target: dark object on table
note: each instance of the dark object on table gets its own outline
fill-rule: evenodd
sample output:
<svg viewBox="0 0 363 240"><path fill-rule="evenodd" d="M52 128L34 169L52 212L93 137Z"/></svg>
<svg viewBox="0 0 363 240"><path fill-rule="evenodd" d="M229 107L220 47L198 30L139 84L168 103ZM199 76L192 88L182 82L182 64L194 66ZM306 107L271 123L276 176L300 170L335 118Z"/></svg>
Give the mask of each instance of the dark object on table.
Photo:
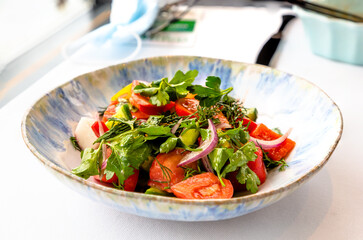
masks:
<svg viewBox="0 0 363 240"><path fill-rule="evenodd" d="M293 15L283 15L283 20L278 32L274 33L271 37L264 45L261 50L257 58L256 63L268 66L282 38L282 33L285 27L291 20L295 18L295 16Z"/></svg>

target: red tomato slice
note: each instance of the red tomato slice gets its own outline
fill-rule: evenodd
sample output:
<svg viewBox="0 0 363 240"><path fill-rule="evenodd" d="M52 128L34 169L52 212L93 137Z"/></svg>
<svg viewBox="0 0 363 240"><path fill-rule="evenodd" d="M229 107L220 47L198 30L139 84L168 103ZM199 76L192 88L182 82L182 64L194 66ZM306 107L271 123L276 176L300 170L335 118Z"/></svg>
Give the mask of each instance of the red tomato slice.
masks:
<svg viewBox="0 0 363 240"><path fill-rule="evenodd" d="M244 117L243 120L243 121L242 125L244 126L248 126L248 131L251 132L255 129L256 129L257 125L255 122L249 119Z"/></svg>
<svg viewBox="0 0 363 240"><path fill-rule="evenodd" d="M199 100L192 98L186 97L188 98L184 98L178 99L175 103L175 110L178 116L188 116L195 113L199 104ZM220 120L220 124L222 124L229 128L231 127L228 120L221 111L219 114L214 117L215 118Z"/></svg>
<svg viewBox="0 0 363 240"><path fill-rule="evenodd" d="M164 153L158 154L156 158L153 162L150 169L149 173L150 179L148 182L149 186L157 188L164 191L171 192L170 187L180 182L184 179L184 174L185 172L183 168L177 166L184 155L188 153L183 149L176 149L168 153ZM197 169L195 161L194 163L187 165L187 166L192 168ZM159 166L162 165L163 169Z"/></svg>
<svg viewBox="0 0 363 240"><path fill-rule="evenodd" d="M173 111L173 109L175 106L175 102L171 101L170 102L170 103L164 106L163 111L163 112L172 111Z"/></svg>
<svg viewBox="0 0 363 240"><path fill-rule="evenodd" d="M94 133L97 137L100 137L99 124L98 120L97 122L96 120L95 122L91 127ZM102 129L103 127L103 132L107 132L109 130L107 126L106 126L104 122L101 121Z"/></svg>
<svg viewBox="0 0 363 240"><path fill-rule="evenodd" d="M136 187L138 180L139 175L139 171L138 169L134 169L134 174L127 178L124 183L124 190L127 191L134 191ZM106 175L104 175L101 182L113 184L113 183L116 184L118 183L118 178L116 174L114 174L111 178L107 180L106 177ZM100 179L98 175L93 176L95 180L100 181Z"/></svg>
<svg viewBox="0 0 363 240"><path fill-rule="evenodd" d="M226 179L222 179L225 185L224 188L221 184L219 178L212 173L206 172L189 178L170 187L174 195L179 198L190 199L227 199L232 197L234 192L233 187L230 181Z"/></svg>
<svg viewBox="0 0 363 240"><path fill-rule="evenodd" d="M142 119L148 119L150 115L142 112L139 110L135 112L131 112L131 114L133 118Z"/></svg>
<svg viewBox="0 0 363 240"><path fill-rule="evenodd" d="M139 174L139 170L138 169L134 169L134 174L127 178L124 183L124 190L127 191L135 191L136 186L138 181Z"/></svg>
<svg viewBox="0 0 363 240"><path fill-rule="evenodd" d="M232 128L232 127L229 123L228 119L226 118L222 112L219 113L215 116L214 117L215 119L219 119L220 123L217 125L220 125L221 128ZM218 126L217 127L218 129Z"/></svg>
<svg viewBox="0 0 363 240"><path fill-rule="evenodd" d="M199 102L197 99L191 98L180 98L182 99L178 99L175 103L175 110L177 115L180 116L188 116L196 112L199 104Z"/></svg>
<svg viewBox="0 0 363 240"><path fill-rule="evenodd" d="M296 143L292 140L288 138L287 138L281 145L275 148L270 149L266 151L269 158L275 161L278 161L287 156L292 150L295 147ZM261 123L262 124L258 124L256 128L250 133L251 136L256 138L258 139L267 140L267 141L276 139L282 136L273 131L268 128L268 127Z"/></svg>
<svg viewBox="0 0 363 240"><path fill-rule="evenodd" d="M109 105L104 113L102 121L104 122L108 122L106 121L113 116L116 112L116 106L118 103L118 101L111 101L110 105Z"/></svg>
<svg viewBox="0 0 363 240"><path fill-rule="evenodd" d="M140 81L136 80L135 79L132 83L132 92L131 96L129 100L132 105L138 108L141 112L151 115L158 115L164 111L164 107L166 106L157 106L150 103L148 98L136 93L133 92L135 86L139 84Z"/></svg>
<svg viewBox="0 0 363 240"><path fill-rule="evenodd" d="M262 151L260 147L255 147L257 148L257 152L254 153L258 156L257 157L255 160L256 161L249 161L247 164L250 169L254 172L255 172L258 177L259 177L260 183L261 184L263 184L264 183L266 179L267 173L263 160L263 155Z"/></svg>
<svg viewBox="0 0 363 240"><path fill-rule="evenodd" d="M117 184L118 180L118 178L116 174L112 174L114 175L109 179L107 181L106 176L105 174L102 178L102 182L107 183L113 183ZM96 179L98 181L100 181L100 179L99 175L95 175L94 177L93 175L94 179Z"/></svg>

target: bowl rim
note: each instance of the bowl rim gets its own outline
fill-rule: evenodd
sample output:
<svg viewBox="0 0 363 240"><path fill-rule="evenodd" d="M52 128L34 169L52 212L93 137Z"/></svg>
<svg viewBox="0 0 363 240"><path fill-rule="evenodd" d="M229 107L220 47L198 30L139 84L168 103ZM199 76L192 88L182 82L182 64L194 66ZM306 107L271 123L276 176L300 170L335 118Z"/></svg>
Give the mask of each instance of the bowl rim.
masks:
<svg viewBox="0 0 363 240"><path fill-rule="evenodd" d="M303 78L267 66L224 59L199 56L173 55L169 55L165 56L159 56L142 58L127 62L109 66L90 72L78 76L43 94L40 98L33 102L29 108L25 112L21 124L21 134L26 145L33 154L40 162L71 180L72 180L98 191L103 191L110 194L116 195L123 198L134 199L141 199L149 201L153 201L156 200L163 203L170 203L183 205L212 206L225 204L229 205L236 204L241 204L263 199L286 191L290 189L294 189L307 180L320 170L327 162L334 151L341 138L343 129L343 116L338 106L323 90L313 83ZM213 61L220 61L243 64L247 66L257 66L266 70L275 71L295 77L297 81L302 81L307 83L316 88L330 100L333 106L338 110L340 118L340 126L339 133L333 144L331 144L328 152L320 162L309 171L296 180L284 186L261 193L249 194L228 199L181 199L181 198L152 195L136 192L130 192L109 187L104 186L84 179L73 174L69 171L58 166L39 153L36 149L30 142L27 136L26 122L33 107L37 103L47 96L49 93L70 83L70 81L78 79L91 73L96 73L112 67L141 62L148 60L175 58L205 59Z"/></svg>

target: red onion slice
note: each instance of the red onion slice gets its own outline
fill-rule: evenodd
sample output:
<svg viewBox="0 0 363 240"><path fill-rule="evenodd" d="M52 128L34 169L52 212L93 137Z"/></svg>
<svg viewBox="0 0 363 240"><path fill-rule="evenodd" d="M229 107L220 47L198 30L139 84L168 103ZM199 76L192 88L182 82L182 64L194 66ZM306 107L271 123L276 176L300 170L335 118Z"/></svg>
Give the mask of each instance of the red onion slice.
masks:
<svg viewBox="0 0 363 240"><path fill-rule="evenodd" d="M183 120L183 118L181 118L173 127L171 130L171 133L174 134L175 134L175 133L179 127L181 123Z"/></svg>
<svg viewBox="0 0 363 240"><path fill-rule="evenodd" d="M213 174L213 170L211 166L209 161L208 156L204 156L203 158L202 156L202 162L205 168L208 172L212 172Z"/></svg>
<svg viewBox="0 0 363 240"><path fill-rule="evenodd" d="M208 130L210 131L210 135L208 139L202 143L199 147L200 148L203 150L201 151L190 152L182 158L180 162L177 166L179 167L193 162L206 156L214 149L218 142L218 136L216 130L216 129L212 121L213 120L208 119L208 125L209 123Z"/></svg>
<svg viewBox="0 0 363 240"><path fill-rule="evenodd" d="M250 136L250 140L256 144L256 146L260 146L263 150L265 150L278 147L279 146L285 141L291 132L292 130L292 128L289 128L287 132L285 134L278 138L274 140L270 141L262 140L254 138L255 137Z"/></svg>

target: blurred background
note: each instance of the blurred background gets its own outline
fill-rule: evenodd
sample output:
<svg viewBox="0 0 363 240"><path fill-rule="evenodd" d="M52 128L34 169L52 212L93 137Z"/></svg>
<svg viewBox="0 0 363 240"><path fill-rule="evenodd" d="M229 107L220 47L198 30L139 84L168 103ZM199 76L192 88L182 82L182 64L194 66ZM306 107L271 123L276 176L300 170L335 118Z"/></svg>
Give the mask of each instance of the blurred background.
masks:
<svg viewBox="0 0 363 240"><path fill-rule="evenodd" d="M79 38L87 33L104 24L109 22L111 0L35 0L31 1L23 0L0 0L0 31L2 32L0 40L0 108L21 92L43 76L50 70L64 60L61 54L62 48L64 44ZM196 2L196 5L225 6L265 6L277 1L237 0L201 0ZM176 0L160 0L159 3L164 4L176 2ZM280 3L287 7L289 5Z"/></svg>
<svg viewBox="0 0 363 240"><path fill-rule="evenodd" d="M64 61L64 46L86 35L99 27L109 23L112 0L107 0L0 0L0 29L1 33L0 44L0 108L46 74L50 70ZM346 21L342 22L335 19L306 11L293 9L301 19L307 34L312 51L317 55L344 62L363 65L363 25ZM267 15L272 12L276 12L282 9L292 12L292 5L288 1L272 0L157 0L159 9L177 3L181 6L186 6L190 5L202 7L204 6L241 8L252 7L265 10L266 15L248 16L253 22L246 27L252 27L253 37L258 41L266 41L271 35L266 35L266 28L271 30L271 34L279 28ZM363 0L306 0L325 4L329 3L343 10L348 10L363 16ZM140 0L119 0L128 4L136 2L143 2ZM214 48L216 54L221 53L224 48ZM148 39L142 38L143 43L150 47ZM240 22L228 29L233 32L233 27L239 28ZM243 44L252 44L244 38ZM156 47L152 45L152 50L159 51ZM233 14L229 18L233 21Z"/></svg>

